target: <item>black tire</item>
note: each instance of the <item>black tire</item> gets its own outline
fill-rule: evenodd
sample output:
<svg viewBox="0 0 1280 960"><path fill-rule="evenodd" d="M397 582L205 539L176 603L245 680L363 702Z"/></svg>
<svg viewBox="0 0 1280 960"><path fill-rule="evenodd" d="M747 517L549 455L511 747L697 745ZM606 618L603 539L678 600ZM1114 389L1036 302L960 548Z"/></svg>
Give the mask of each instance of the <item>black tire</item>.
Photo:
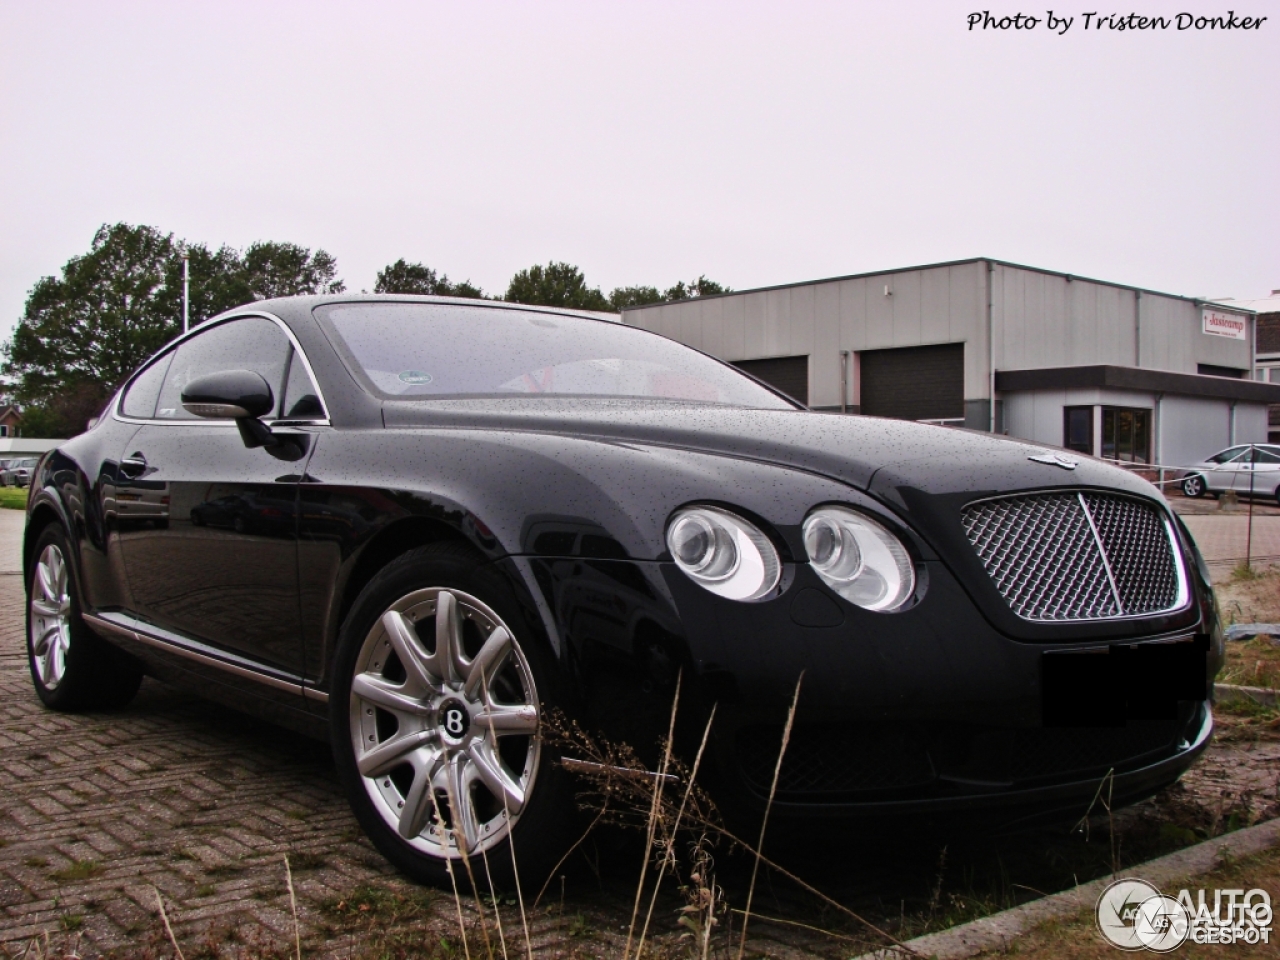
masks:
<svg viewBox="0 0 1280 960"><path fill-rule="evenodd" d="M141 683L143 672L137 661L95 634L82 618L75 567L69 562L71 554L65 535L59 526L51 524L40 534L27 576L26 629L28 662L37 695L48 708L66 712L123 707L133 699ZM48 612L46 587L36 582L41 577L63 595L60 616L43 616L39 605L46 603L43 611ZM65 571L60 591L47 577L56 557ZM51 661L48 654L55 642L61 646L62 654Z"/></svg>
<svg viewBox="0 0 1280 960"><path fill-rule="evenodd" d="M1202 476L1193 473L1182 481L1182 491L1185 496L1189 498L1200 498L1204 496L1207 490L1207 484Z"/></svg>
<svg viewBox="0 0 1280 960"><path fill-rule="evenodd" d="M356 675L392 684L396 675L407 691L411 680L390 644L383 614L402 609L421 649L436 654L434 612L421 613L425 602L433 612L447 591L459 610L478 601L510 632L512 649L494 675L495 684L511 684L507 671L516 671L527 696L531 677L535 723L542 725L549 709L562 702L558 672L549 653L529 631L509 585L464 544L447 543L424 546L401 556L380 571L359 594L340 631L330 694L331 734L337 769L356 817L376 847L399 869L417 881L449 888L451 864L457 884L470 885L462 857L446 855L458 832L436 833L437 815L448 802L430 776L414 791L421 773L406 762L367 778L359 770L354 741L360 739L366 762L365 733L381 747L398 737L401 719L371 701L351 695ZM505 746L486 755L498 756L512 782L526 784L521 807L508 824L506 808L492 806L498 796L473 777L468 786L470 823L478 823L482 802L492 814L468 859L476 883L487 889L486 874L498 889L512 890L518 879L512 863L512 843L519 863L518 881L526 892L536 891L571 843L578 818L570 780L540 733L502 739L490 728L491 741ZM450 713L472 718L463 736L482 749L485 738L461 682L450 688L435 682L434 707L414 728L434 731L411 754L446 778L451 756L460 770L474 763L465 744L449 744L445 731ZM424 812L403 838L395 818L403 822L415 796L429 797L417 807ZM486 645L484 623L473 629L477 645ZM518 759L513 766L505 745L513 745ZM460 643L470 664L477 652ZM384 737L382 722L388 717L393 725ZM515 710L530 707L518 695ZM432 593L440 599L422 601Z"/></svg>

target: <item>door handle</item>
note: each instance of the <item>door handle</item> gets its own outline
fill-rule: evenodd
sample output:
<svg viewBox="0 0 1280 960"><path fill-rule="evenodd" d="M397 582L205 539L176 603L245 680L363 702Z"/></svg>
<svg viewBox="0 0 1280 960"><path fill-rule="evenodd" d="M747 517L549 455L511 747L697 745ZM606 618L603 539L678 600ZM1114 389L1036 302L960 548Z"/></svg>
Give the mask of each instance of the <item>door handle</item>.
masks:
<svg viewBox="0 0 1280 960"><path fill-rule="evenodd" d="M140 452L135 452L131 455L123 458L120 462L120 469L127 477L134 478L142 474L146 469L148 465L145 456Z"/></svg>

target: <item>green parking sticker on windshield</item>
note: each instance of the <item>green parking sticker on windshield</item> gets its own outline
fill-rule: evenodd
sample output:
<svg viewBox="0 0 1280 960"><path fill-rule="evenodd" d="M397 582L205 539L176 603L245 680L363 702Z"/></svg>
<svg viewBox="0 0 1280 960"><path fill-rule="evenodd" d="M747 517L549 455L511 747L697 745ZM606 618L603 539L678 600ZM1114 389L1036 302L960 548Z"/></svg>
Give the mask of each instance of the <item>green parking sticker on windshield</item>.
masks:
<svg viewBox="0 0 1280 960"><path fill-rule="evenodd" d="M433 377L431 374L425 372L413 370L409 370L400 373L397 379L409 384L427 384L433 381Z"/></svg>

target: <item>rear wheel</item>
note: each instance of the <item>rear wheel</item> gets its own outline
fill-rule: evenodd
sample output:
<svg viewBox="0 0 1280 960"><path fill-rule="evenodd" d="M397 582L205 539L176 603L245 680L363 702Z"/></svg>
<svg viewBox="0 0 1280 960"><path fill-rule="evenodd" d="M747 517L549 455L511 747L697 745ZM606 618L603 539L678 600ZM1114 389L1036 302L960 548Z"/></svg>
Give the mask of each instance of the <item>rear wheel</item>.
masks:
<svg viewBox="0 0 1280 960"><path fill-rule="evenodd" d="M68 562L70 551L61 529L52 524L41 533L27 584L27 637L28 659L36 692L45 705L56 710L72 711L123 706L135 696L142 679L142 669L131 657L106 642L90 629L81 616L74 568Z"/></svg>
<svg viewBox="0 0 1280 960"><path fill-rule="evenodd" d="M1206 492L1206 486L1203 476L1192 474L1184 479L1182 483L1182 490L1185 496L1189 498L1199 498L1204 496Z"/></svg>
<svg viewBox="0 0 1280 960"><path fill-rule="evenodd" d="M563 775L539 735L544 703L555 703L555 675L541 649L521 634L517 610L506 586L465 547L446 543L422 548L399 558L373 578L358 598L342 630L330 706L335 757L354 812L377 847L395 864L417 880L448 885L450 868L462 870L461 858L470 856L478 883L488 874L500 888L513 883L512 845L518 858L521 880L538 884L563 851L574 805Z"/></svg>

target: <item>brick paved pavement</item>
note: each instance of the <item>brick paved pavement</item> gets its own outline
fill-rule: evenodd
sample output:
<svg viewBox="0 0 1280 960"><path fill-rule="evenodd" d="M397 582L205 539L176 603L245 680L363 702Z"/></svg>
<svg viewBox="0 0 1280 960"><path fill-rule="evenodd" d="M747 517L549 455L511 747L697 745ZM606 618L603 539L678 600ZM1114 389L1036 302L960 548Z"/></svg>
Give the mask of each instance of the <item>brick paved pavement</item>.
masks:
<svg viewBox="0 0 1280 960"><path fill-rule="evenodd" d="M259 927L293 939L281 856L291 855L305 929L314 932L318 905L360 883L392 875L388 865L361 836L337 785L327 746L190 697L148 679L130 708L115 714L66 715L44 710L32 692L23 647L23 593L17 558L22 512L0 509L0 815L0 945L21 943L36 935L78 926L87 947L125 949L156 930L155 886L164 894L180 937L191 936L213 918L227 926Z"/></svg>
<svg viewBox="0 0 1280 960"><path fill-rule="evenodd" d="M24 647L24 595L19 574L22 511L0 509L0 956L21 956L32 939L47 934L79 956L133 956L162 935L154 891L163 893L169 918L188 956L211 932L219 943L267 941L292 955L293 925L282 858L287 852L292 866L305 954L309 957L358 957L387 933L385 921L363 934L334 933L333 914L322 909L370 884L392 896L410 896L419 909L406 936L426 945L457 934L457 917L452 899L419 890L399 876L363 836L339 787L328 746L147 679L134 703L118 713L60 714L44 709L32 691ZM536 952L562 955L564 913L544 909L530 919ZM591 952L620 953L622 932L596 930ZM519 916L508 906L503 912L508 937L518 929ZM468 902L462 906L470 926L476 917Z"/></svg>
<svg viewBox="0 0 1280 960"><path fill-rule="evenodd" d="M1245 557L1249 518L1239 513L1224 515L1183 516L1183 520L1191 531L1210 568L1210 572L1216 583L1221 577L1229 576L1234 566ZM1255 564L1280 566L1280 516L1254 516L1251 553Z"/></svg>
<svg viewBox="0 0 1280 960"><path fill-rule="evenodd" d="M293 865L307 956L364 955L345 937L325 939L329 921L321 908L368 882L390 891L410 890L361 835L338 787L326 746L215 705L207 704L148 680L129 709L113 714L65 715L43 710L31 689L23 647L23 598L18 553L23 513L0 509L0 955L47 931L66 942L78 942L81 956L114 949L124 956L159 932L154 888L161 890L179 938L189 949L209 927L261 933L286 945L293 937L282 859L287 852ZM1280 754L1273 745L1214 747L1183 787L1205 805L1222 804L1223 784L1243 768L1257 775L1246 786L1259 790L1274 782ZM622 915L594 925L592 952L619 953L617 922L629 912L630 900L617 908ZM551 951L564 914L546 910L532 919L540 954ZM456 930L452 899L440 896L427 909L426 923L442 935ZM1195 517L1197 537L1223 536L1228 552L1238 517ZM795 943L769 942L767 953L796 956ZM519 921L513 913L505 917L509 933ZM569 905L569 919L581 906Z"/></svg>

